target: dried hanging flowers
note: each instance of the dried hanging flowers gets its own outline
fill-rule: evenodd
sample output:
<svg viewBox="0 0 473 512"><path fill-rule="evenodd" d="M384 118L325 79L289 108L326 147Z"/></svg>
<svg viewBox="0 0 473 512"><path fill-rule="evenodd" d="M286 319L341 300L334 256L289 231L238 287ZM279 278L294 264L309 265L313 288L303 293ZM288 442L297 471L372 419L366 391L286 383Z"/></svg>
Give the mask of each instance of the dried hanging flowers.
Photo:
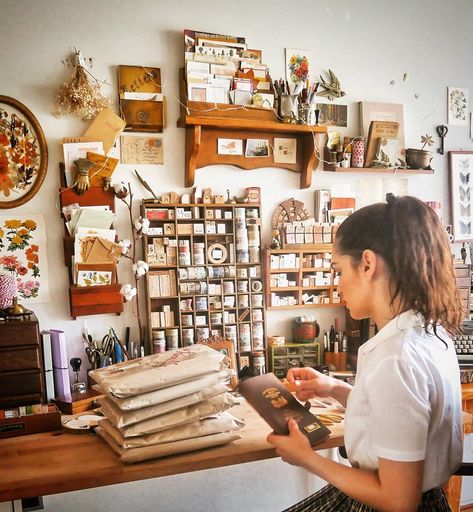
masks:
<svg viewBox="0 0 473 512"><path fill-rule="evenodd" d="M85 67L85 61L80 52L76 50L75 59L75 71L73 76L70 81L64 83L60 88L55 97L55 108L54 115L59 117L64 113L68 113L72 115L82 117L83 120L89 120L95 117L97 113L107 108L110 108L111 100L101 95L99 82Z"/></svg>

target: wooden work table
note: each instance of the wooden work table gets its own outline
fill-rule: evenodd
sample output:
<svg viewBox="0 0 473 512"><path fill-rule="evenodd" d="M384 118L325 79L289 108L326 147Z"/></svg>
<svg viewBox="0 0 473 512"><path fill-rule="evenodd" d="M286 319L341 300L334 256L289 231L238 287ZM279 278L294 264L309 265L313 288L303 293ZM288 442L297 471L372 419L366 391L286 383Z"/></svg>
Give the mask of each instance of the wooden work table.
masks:
<svg viewBox="0 0 473 512"><path fill-rule="evenodd" d="M117 455L97 436L87 433L75 434L63 431L52 432L0 439L0 502L35 496L41 496L121 483L261 460L277 456L273 447L266 442L266 437L271 429L248 404L244 404L231 409L232 414L245 420L246 426L240 431L241 439L220 447L129 465L120 462ZM333 432L328 440L316 447L317 450L341 446L343 442L343 423L329 427ZM313 409L315 413L332 412L327 410Z"/></svg>

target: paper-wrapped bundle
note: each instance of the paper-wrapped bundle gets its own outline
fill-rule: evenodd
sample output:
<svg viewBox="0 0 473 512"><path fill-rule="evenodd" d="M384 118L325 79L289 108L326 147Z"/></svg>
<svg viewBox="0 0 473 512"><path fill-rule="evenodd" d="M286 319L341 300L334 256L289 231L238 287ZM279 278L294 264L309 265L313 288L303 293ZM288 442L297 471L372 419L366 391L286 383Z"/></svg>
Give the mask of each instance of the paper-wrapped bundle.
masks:
<svg viewBox="0 0 473 512"><path fill-rule="evenodd" d="M117 407L116 403L106 396L102 396L97 399L102 409L102 411L111 422L118 428L124 427L158 416L193 405L226 392L227 388L226 384L222 382L211 387L205 388L200 391L158 404L143 408L129 411L124 411Z"/></svg>
<svg viewBox="0 0 473 512"><path fill-rule="evenodd" d="M91 371L90 375L105 393L124 398L179 384L205 375L219 372L227 368L229 364L228 356L205 345L194 345L163 353L150 355L140 359L136 359Z"/></svg>
<svg viewBox="0 0 473 512"><path fill-rule="evenodd" d="M165 456L176 454L189 452L211 447L219 446L230 442L239 439L239 435L233 432L227 432L202 436L184 440L130 449L125 449L118 445L102 428L98 427L96 431L112 448L114 451L120 455L120 460L125 463L134 463Z"/></svg>
<svg viewBox="0 0 473 512"><path fill-rule="evenodd" d="M126 438L121 434L120 430L113 425L109 420L101 420L100 426L121 448L128 449L149 446L159 444L172 442L220 433L236 431L244 426L244 422L236 418L228 412L223 412L198 421L172 428L159 432L141 436Z"/></svg>
<svg viewBox="0 0 473 512"><path fill-rule="evenodd" d="M116 397L111 394L107 395L122 411L129 411L139 409L168 402L182 397L187 396L229 381L232 371L227 369L216 373L205 375L183 383L126 398L120 398Z"/></svg>
<svg viewBox="0 0 473 512"><path fill-rule="evenodd" d="M237 399L229 393L225 393L205 400L193 405L186 407L158 416L147 419L120 429L123 436L128 437L139 436L157 432L199 420L224 411L239 403Z"/></svg>

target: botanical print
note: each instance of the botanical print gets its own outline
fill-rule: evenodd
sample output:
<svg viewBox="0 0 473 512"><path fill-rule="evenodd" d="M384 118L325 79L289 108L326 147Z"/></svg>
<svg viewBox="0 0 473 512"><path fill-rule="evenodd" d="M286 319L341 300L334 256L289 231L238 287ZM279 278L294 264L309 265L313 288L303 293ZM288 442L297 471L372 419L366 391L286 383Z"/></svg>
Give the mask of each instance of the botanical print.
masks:
<svg viewBox="0 0 473 512"><path fill-rule="evenodd" d="M468 112L469 108L468 89L464 89L452 87L448 87L448 124L455 125L459 125L468 126Z"/></svg>
<svg viewBox="0 0 473 512"><path fill-rule="evenodd" d="M457 153L453 152L450 154L451 160L451 175L452 197L453 227L453 232L455 241L473 241L473 236L472 222L473 216L473 209L471 187L471 172L473 169L473 153Z"/></svg>
<svg viewBox="0 0 473 512"><path fill-rule="evenodd" d="M28 216L0 217L0 272L12 273L17 279L18 296L22 304L29 304L49 301L49 290L47 274L46 239L43 216L38 215Z"/></svg>
<svg viewBox="0 0 473 512"><path fill-rule="evenodd" d="M297 85L301 82L305 83L308 78L309 72L310 52L309 50L293 49L286 49L286 75L287 81L293 85Z"/></svg>
<svg viewBox="0 0 473 512"><path fill-rule="evenodd" d="M29 124L25 121L14 111L8 111L2 107L0 110L0 201L15 199L15 195L19 193L23 196L30 190L38 174L40 162L40 150L38 141L33 134Z"/></svg>

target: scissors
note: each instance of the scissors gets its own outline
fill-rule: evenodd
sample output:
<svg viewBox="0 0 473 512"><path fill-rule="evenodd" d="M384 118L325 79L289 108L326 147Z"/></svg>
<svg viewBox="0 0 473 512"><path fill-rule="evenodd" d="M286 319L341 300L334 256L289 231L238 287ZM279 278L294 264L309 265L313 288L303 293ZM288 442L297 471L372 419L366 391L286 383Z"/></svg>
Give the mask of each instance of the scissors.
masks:
<svg viewBox="0 0 473 512"><path fill-rule="evenodd" d="M89 347L85 347L85 351L90 364L92 365L94 369L100 367L101 357L101 352L97 349L96 349Z"/></svg>
<svg viewBox="0 0 473 512"><path fill-rule="evenodd" d="M100 351L104 357L110 357L114 348L114 340L113 338L109 333L102 338L101 348Z"/></svg>

